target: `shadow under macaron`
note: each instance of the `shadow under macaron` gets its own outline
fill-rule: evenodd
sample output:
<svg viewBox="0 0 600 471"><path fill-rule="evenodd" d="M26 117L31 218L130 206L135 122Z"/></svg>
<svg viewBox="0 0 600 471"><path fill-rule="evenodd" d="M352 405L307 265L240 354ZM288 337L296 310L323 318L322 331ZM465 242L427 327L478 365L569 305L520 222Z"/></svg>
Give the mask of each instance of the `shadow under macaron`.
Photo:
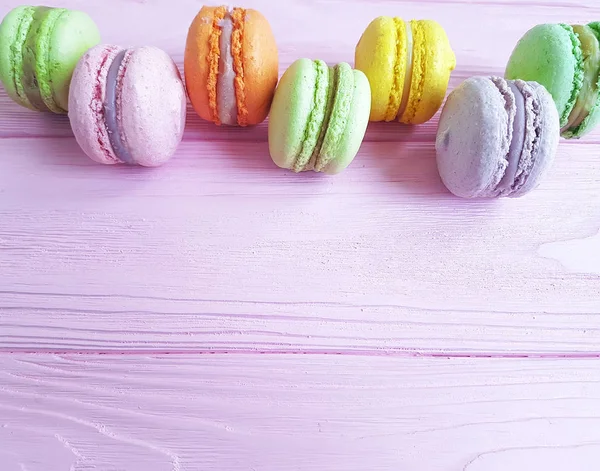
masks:
<svg viewBox="0 0 600 471"><path fill-rule="evenodd" d="M353 165L363 161L363 167L375 167L378 171L376 179L385 186L384 192L398 204L411 207L420 202L419 210L430 217L442 217L458 220L462 218L476 218L479 224L485 225L500 213L506 211L506 207L511 204L510 198L496 199L485 198L475 199L463 199L452 194L442 182L437 165L435 143L438 119L436 116L431 122L420 126L403 125L396 123L370 123L366 136L356 161ZM396 127L395 141L378 141L382 134L388 133L388 127Z"/></svg>
<svg viewBox="0 0 600 471"><path fill-rule="evenodd" d="M59 114L35 112L21 106L9 99L2 88L0 86L0 122L2 125L0 128L0 138L11 139L28 138L74 137L67 114Z"/></svg>
<svg viewBox="0 0 600 471"><path fill-rule="evenodd" d="M276 165L270 155L268 136L268 120L254 129L246 128L224 129L223 135L225 139L220 142L224 157L228 158L232 168L245 173L258 184L281 185L280 189L272 188L274 193L282 194L282 190L288 191L290 195L317 196L328 192L335 177L320 173L310 171L297 173L290 170L281 168Z"/></svg>
<svg viewBox="0 0 600 471"><path fill-rule="evenodd" d="M434 198L448 193L439 176L437 169L435 157L435 136L422 135L417 126L408 126L397 123L388 123L382 122L370 124L357 159L375 167L380 171L379 176L382 182L396 186L403 193L408 193L427 198ZM381 135L388 132L392 127L396 134L393 141L387 140L383 141L379 140Z"/></svg>
<svg viewBox="0 0 600 471"><path fill-rule="evenodd" d="M217 125L199 117L190 105L188 109L186 128L183 141L196 143L198 151L198 158L220 158L226 160L232 169L247 173L254 178L258 173L266 178L256 178L256 182L265 183L265 179L275 183L282 181L288 183L307 185L311 188L303 189L302 193L311 193L318 194L322 192L320 188L332 185L330 181L334 177L315 172L306 172L296 173L290 170L279 168L272 160L269 149L268 118L259 125L242 127L238 126ZM214 155L216 146L219 154ZM202 145L209 142L210 146ZM205 155L208 151L212 155Z"/></svg>

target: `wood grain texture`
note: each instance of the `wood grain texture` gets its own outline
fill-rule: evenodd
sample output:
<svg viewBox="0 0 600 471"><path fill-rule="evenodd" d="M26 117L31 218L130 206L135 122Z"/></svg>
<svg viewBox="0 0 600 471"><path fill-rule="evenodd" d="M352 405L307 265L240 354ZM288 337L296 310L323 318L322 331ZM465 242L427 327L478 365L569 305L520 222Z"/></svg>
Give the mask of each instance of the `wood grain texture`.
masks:
<svg viewBox="0 0 600 471"><path fill-rule="evenodd" d="M431 143L366 142L361 162L336 179L282 173L272 167L263 142L185 142L176 161L152 172L101 167L81 159L72 139L10 139L1 141L14 157L3 160L0 241L0 268L4 274L0 298L0 349L12 351L119 350L141 349L145 351L223 349L368 348L423 351L545 353L598 352L599 283L590 268L594 258L583 257L588 266L570 263L574 241L557 257L548 257L540 247L593 235L597 232L600 198L595 177L599 170L595 147L584 143L568 144L575 158L558 162L550 179L528 198L516 201L471 202L449 198L437 176ZM580 241L593 253L597 238Z"/></svg>
<svg viewBox="0 0 600 471"><path fill-rule="evenodd" d="M172 162L158 169L102 167L88 160L76 145L67 118L34 113L16 106L0 89L0 471L374 470L415 471L595 471L600 457L600 129L578 142L561 142L554 170L537 191L519 200L465 201L452 197L441 184L435 165L434 146L437 118L419 127L371 124L357 159L346 172L333 178L310 174L294 175L276 168L269 158L266 124L249 129L220 129L189 112L184 141ZM354 47L367 23L378 14L437 19L446 29L459 62L450 87L475 74L501 74L515 42L532 25L544 22L584 23L600 18L600 4L595 0L347 0L247 0L243 6L259 9L271 22L280 50L281 72L300 56L353 63ZM86 10L97 20L105 42L127 45L151 44L165 49L181 67L187 29L202 1L110 0L55 0L54 5ZM19 0L0 0L0 17L19 4Z"/></svg>
<svg viewBox="0 0 600 471"><path fill-rule="evenodd" d="M545 360L399 359L377 357L242 355L106 356L5 355L0 357L0 455L3 471L98 470L190 471L203 469L272 471L330 469L350 471L390 470L500 471L505 469L559 471L595 471L600 453L600 373L594 360ZM42 463L53 456L52 469ZM36 443L35 447L22 448L27 441Z"/></svg>

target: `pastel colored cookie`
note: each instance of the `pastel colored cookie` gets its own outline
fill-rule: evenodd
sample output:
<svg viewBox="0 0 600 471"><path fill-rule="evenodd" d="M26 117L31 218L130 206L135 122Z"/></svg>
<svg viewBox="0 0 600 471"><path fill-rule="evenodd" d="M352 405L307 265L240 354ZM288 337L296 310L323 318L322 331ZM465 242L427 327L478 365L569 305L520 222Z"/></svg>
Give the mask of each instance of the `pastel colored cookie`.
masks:
<svg viewBox="0 0 600 471"><path fill-rule="evenodd" d="M600 96L599 92L600 70L600 22L587 25L545 24L535 26L522 37L511 54L505 74L505 78L537 81L544 86L553 97L560 117L561 133L564 138L580 138L592 130L600 121Z"/></svg>
<svg viewBox="0 0 600 471"><path fill-rule="evenodd" d="M100 34L93 20L86 13L60 8L21 6L9 12L0 25L0 80L11 99L22 106L35 110L66 114L68 107L69 85L73 71L78 61L87 50L100 42Z"/></svg>
<svg viewBox="0 0 600 471"><path fill-rule="evenodd" d="M329 68L323 61L318 60L300 59L293 63L283 75L275 93L270 115L268 132L270 155L277 166L297 172L312 170L329 174L339 173L351 163L360 148L368 124L370 105L370 90L368 81L363 73L352 69L348 63L341 63Z"/></svg>
<svg viewBox="0 0 600 471"><path fill-rule="evenodd" d="M116 164L121 163L151 167L161 165L171 158L183 137L186 114L186 97L183 83L176 65L167 53L155 47L146 47L127 49L112 45L100 45L86 52L76 67L71 83L69 117L74 134L81 148L92 160L104 164Z"/></svg>
<svg viewBox="0 0 600 471"><path fill-rule="evenodd" d="M278 53L276 44L269 22L258 11L250 9L204 6L190 25L187 39L184 68L186 85L190 99L195 110L201 118L218 124L246 126L261 123L268 115L278 77Z"/></svg>
<svg viewBox="0 0 600 471"><path fill-rule="evenodd" d="M456 65L456 60L445 31L437 22L430 20L413 20L407 23L403 19L382 16L375 19L368 25L355 49L355 67L364 72L369 80L372 93L370 121L397 121L407 124L421 124L431 119L441 106L445 97L450 76Z"/></svg>
<svg viewBox="0 0 600 471"><path fill-rule="evenodd" d="M559 139L559 117L551 96L544 87L535 82L507 81L498 77L474 77L465 81L449 95L440 117L436 142L437 164L442 181L453 194L466 198L521 197L535 189L548 171L554 159Z"/></svg>

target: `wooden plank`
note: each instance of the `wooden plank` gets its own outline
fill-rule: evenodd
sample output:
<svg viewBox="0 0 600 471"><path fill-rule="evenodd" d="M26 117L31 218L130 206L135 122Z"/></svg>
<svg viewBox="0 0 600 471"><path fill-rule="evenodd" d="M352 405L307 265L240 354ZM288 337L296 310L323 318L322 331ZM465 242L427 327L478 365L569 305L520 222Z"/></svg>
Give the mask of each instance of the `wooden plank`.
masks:
<svg viewBox="0 0 600 471"><path fill-rule="evenodd" d="M63 469L89 469L141 471L250 470L276 471L325 469L356 470L461 470L474 471L543 469L549 471L592 470L600 455L600 373L595 362L585 360L417 359L353 356L239 355L98 356L2 355L0 361L0 457L4 471Z"/></svg>
<svg viewBox="0 0 600 471"><path fill-rule="evenodd" d="M244 142L183 144L179 160L154 171L97 166L83 157L71 139L4 139L3 145L10 155L0 161L0 274L0 349L11 351L68 351L252 349L267 350L373 349L467 353L509 352L525 354L599 351L600 288L593 270L600 270L600 262L584 256L569 262L578 243L592 254L600 239L584 239L596 232L600 208L595 147L584 143L565 146L552 175L535 194L518 201L472 202L455 199L445 191L436 172L433 151L428 143L365 143L356 164L335 179L285 173L274 167L263 143ZM569 250L551 250L557 241L571 241Z"/></svg>
<svg viewBox="0 0 600 471"><path fill-rule="evenodd" d="M422 126L371 125L357 161L337 178L290 174L275 168L268 156L266 124L245 130L219 128L203 122L190 111L184 141L174 160L159 170L108 168L93 164L77 148L66 117L43 115L17 107L0 89L0 469L4 471L72 471L328 470L596 471L600 456L600 328L600 258L599 129L580 142L562 142L553 173L534 194L519 201L460 201L446 193L436 173L433 146L437 120ZM258 8L270 19L280 48L281 73L298 56L352 62L354 47L366 24L377 14L436 19L445 26L459 61L450 88L474 74L501 74L515 41L530 27L539 22L583 23L600 17L600 4L593 0L460 0L294 1L248 0L243 6ZM106 43L158 45L170 53L181 68L187 27L201 5L194 0L172 2L56 0L55 5L86 10L97 20ZM0 17L20 2L3 0Z"/></svg>

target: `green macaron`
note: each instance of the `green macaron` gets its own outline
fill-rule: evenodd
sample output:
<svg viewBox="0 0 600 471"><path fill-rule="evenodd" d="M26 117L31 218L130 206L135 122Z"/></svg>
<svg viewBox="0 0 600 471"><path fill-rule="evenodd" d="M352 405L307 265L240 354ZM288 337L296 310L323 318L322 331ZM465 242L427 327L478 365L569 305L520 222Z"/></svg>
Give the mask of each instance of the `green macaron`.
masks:
<svg viewBox="0 0 600 471"><path fill-rule="evenodd" d="M554 100L560 117L561 135L567 139L580 138L592 130L600 121L600 22L586 25L544 24L535 26L526 33L517 44L510 57L505 74L506 78L512 80L517 79L539 82L549 91Z"/></svg>
<svg viewBox="0 0 600 471"><path fill-rule="evenodd" d="M270 113L268 134L270 154L273 160L279 167L299 172L312 170L329 174L336 174L342 171L353 161L362 143L369 119L371 102L370 84L362 71L353 70L349 64L343 63L330 67L320 60L299 59L286 70L276 90Z"/></svg>
<svg viewBox="0 0 600 471"><path fill-rule="evenodd" d="M86 13L60 8L21 6L9 12L0 25L0 79L7 93L16 103L33 110L63 113L68 111L69 85L74 68L81 57L88 49L100 43L100 36L97 26Z"/></svg>

